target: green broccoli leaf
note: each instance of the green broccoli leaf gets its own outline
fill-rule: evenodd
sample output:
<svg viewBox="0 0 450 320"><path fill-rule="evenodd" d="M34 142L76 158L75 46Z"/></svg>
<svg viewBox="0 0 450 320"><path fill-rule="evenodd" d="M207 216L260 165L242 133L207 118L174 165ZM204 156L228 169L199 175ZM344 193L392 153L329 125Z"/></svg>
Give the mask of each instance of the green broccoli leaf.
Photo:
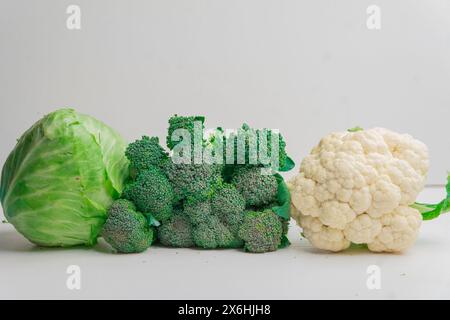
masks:
<svg viewBox="0 0 450 320"><path fill-rule="evenodd" d="M291 244L289 240L286 235L283 235L281 239L281 243L279 244L278 249L281 249L286 247L290 245Z"/></svg>
<svg viewBox="0 0 450 320"><path fill-rule="evenodd" d="M274 175L277 180L278 184L277 201L279 205L277 206L272 207L273 212L274 212L283 219L288 220L290 219L290 199L291 201L290 193L286 184L284 181L283 177L279 174L278 173Z"/></svg>
<svg viewBox="0 0 450 320"><path fill-rule="evenodd" d="M148 225L151 226L157 227L161 225L161 224L152 214L148 213L146 214L145 215L147 219Z"/></svg>
<svg viewBox="0 0 450 320"><path fill-rule="evenodd" d="M423 220L430 220L434 219L438 217L442 214L450 211L450 173L449 171L447 179L446 192L447 194L445 199L436 204L418 203L417 202L411 205L411 207L417 209L422 215Z"/></svg>
<svg viewBox="0 0 450 320"><path fill-rule="evenodd" d="M285 172L289 171L295 167L295 164L293 160L288 156L287 155L285 163L283 167L279 168L279 171L284 172Z"/></svg>

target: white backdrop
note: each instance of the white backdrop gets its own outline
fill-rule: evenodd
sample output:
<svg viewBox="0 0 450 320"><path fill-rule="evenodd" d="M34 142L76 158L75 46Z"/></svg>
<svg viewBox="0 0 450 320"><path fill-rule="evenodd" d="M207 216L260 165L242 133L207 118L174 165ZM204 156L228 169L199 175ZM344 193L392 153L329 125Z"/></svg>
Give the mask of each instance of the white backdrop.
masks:
<svg viewBox="0 0 450 320"><path fill-rule="evenodd" d="M130 141L143 134L165 136L167 117L172 114L206 114L210 126L237 127L244 121L252 125L279 128L286 138L289 150L297 163L323 135L334 130L343 130L358 125L363 127L382 126L398 131L411 133L429 146L431 157L429 184L444 184L448 163L450 140L447 127L450 117L450 1L441 0L351 1L317 0L313 1L265 0L162 0L144 1L80 0L42 1L0 0L0 164L4 162L17 137L42 115L59 107L70 106L96 117L116 128ZM81 30L67 30L66 25L68 4L78 4L81 9ZM366 26L367 6L377 4L381 10L381 30L369 30Z"/></svg>

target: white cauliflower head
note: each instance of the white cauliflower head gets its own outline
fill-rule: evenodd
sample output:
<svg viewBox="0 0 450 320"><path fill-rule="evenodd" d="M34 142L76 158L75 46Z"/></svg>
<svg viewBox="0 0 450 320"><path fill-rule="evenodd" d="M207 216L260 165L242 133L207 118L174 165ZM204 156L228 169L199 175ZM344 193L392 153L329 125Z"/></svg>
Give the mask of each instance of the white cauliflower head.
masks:
<svg viewBox="0 0 450 320"><path fill-rule="evenodd" d="M288 182L292 200L292 216L303 229L304 236L317 248L333 251L340 251L349 247L351 243L366 244L371 251L382 252L399 252L411 246L414 242L421 224L422 218L418 210L410 207L423 187L428 169L428 153L426 145L407 134L400 134L381 128L350 132L337 132L326 135L302 162L300 168L300 173Z"/></svg>

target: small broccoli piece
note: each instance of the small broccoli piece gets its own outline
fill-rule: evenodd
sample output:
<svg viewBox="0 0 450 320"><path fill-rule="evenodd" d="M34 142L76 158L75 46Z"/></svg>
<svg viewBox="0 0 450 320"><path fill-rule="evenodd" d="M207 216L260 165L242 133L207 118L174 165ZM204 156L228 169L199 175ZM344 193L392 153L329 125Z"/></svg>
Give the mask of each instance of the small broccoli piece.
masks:
<svg viewBox="0 0 450 320"><path fill-rule="evenodd" d="M196 198L189 197L184 203L184 209L183 213L187 216L194 225L200 224L207 220L212 214L211 205L210 201L204 200L199 200Z"/></svg>
<svg viewBox="0 0 450 320"><path fill-rule="evenodd" d="M174 199L173 189L168 180L161 170L155 166L150 165L147 170L140 173L135 181L127 185L126 186L123 195L124 198L134 202L139 211L152 214L157 220L162 221L167 220L172 214L172 206Z"/></svg>
<svg viewBox="0 0 450 320"><path fill-rule="evenodd" d="M280 244L283 231L283 228L281 220L274 212L269 209L262 211L250 211L246 212L243 223L239 231L239 235L245 242L244 247L246 251L258 253L271 251L275 251Z"/></svg>
<svg viewBox="0 0 450 320"><path fill-rule="evenodd" d="M199 224L194 226L193 233L193 238L196 246L207 249L234 247L235 238L223 223L219 219L218 217L212 215L208 217L208 219Z"/></svg>
<svg viewBox="0 0 450 320"><path fill-rule="evenodd" d="M200 199L205 199L212 193L215 187L221 180L221 174L222 166L218 165L200 164L199 165L193 164L177 164L170 162L165 169L165 173L173 187L176 201L182 200L188 197L194 197Z"/></svg>
<svg viewBox="0 0 450 320"><path fill-rule="evenodd" d="M232 245L234 247L242 246L243 242L238 238L238 232L244 216L245 204L245 200L243 197L233 185L224 183L213 195L211 201L211 207L213 212L220 219L233 235L235 239Z"/></svg>
<svg viewBox="0 0 450 320"><path fill-rule="evenodd" d="M136 141L128 145L125 154L130 162L130 169L132 177L136 177L139 173L148 169L152 166L156 166L161 168L164 167L168 159L168 155L166 151L160 146L158 137L153 137L143 136L142 139Z"/></svg>
<svg viewBox="0 0 450 320"><path fill-rule="evenodd" d="M232 162L227 161L227 164L244 164L261 165L268 166L268 163L263 163L262 159L257 155L260 153L264 154L270 159L272 159L272 152L276 152L275 147L277 146L272 146L272 137L278 138L278 161L279 168L283 168L285 166L288 157L285 149L286 145L282 135L269 129L253 129L244 123L241 128L241 129L225 138L225 142L224 155L226 160L226 152L227 148L234 149L234 158ZM244 155L245 163L239 163L237 155L240 148L238 148L239 141L244 141ZM250 141L255 138L256 144L256 149L250 149ZM258 161L251 163L250 159ZM265 141L261 138L265 136ZM234 147L230 147L231 144Z"/></svg>
<svg viewBox="0 0 450 320"><path fill-rule="evenodd" d="M168 137L167 135L166 141L167 147L172 150L179 142L177 141L172 141L172 135L175 130L180 129L186 129L190 133L191 137L191 143L193 146L194 140L194 136L195 122L199 122L201 126L201 130L199 134L203 144L203 134L205 117L201 116L183 116L173 115L169 120Z"/></svg>
<svg viewBox="0 0 450 320"><path fill-rule="evenodd" d="M242 221L243 215L245 208L245 199L239 192L234 185L224 183L222 186L215 191L211 199L211 207L213 212L224 222L231 225L238 224Z"/></svg>
<svg viewBox="0 0 450 320"><path fill-rule="evenodd" d="M114 202L108 211L108 217L103 227L101 234L105 240L107 242L115 249L119 252L124 253L136 253L145 251L152 244L154 237L154 231L148 224L146 217L141 213L136 211L136 208L132 202L124 199L119 199Z"/></svg>
<svg viewBox="0 0 450 320"><path fill-rule="evenodd" d="M258 207L263 206L275 200L278 190L278 184L276 178L272 175L264 175L261 171L261 167L243 166L235 169L231 182L243 196L247 207Z"/></svg>
<svg viewBox="0 0 450 320"><path fill-rule="evenodd" d="M176 209L172 217L166 222L159 226L158 231L158 237L161 243L166 246L179 247L191 247L195 245L192 238L192 227L188 217L183 214L180 210Z"/></svg>
<svg viewBox="0 0 450 320"><path fill-rule="evenodd" d="M195 244L199 247L211 249L211 248L224 247L237 247L242 246L243 242L237 237L238 223L236 218L234 222L236 224L228 227L212 210L211 205L211 201L208 199L202 201L194 198L190 198L185 201L184 208L184 213L190 220L193 226L193 237ZM233 234L232 228L237 231Z"/></svg>

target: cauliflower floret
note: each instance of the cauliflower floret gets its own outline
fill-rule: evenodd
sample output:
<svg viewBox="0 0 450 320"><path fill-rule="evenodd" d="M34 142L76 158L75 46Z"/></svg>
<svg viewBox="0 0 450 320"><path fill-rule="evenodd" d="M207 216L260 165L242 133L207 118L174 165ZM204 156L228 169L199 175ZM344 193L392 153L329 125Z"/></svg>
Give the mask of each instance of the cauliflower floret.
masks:
<svg viewBox="0 0 450 320"><path fill-rule="evenodd" d="M328 201L323 204L321 208L321 213L320 211L319 220L325 225L337 229L341 230L345 229L346 225L356 218L356 214L347 203L336 201Z"/></svg>
<svg viewBox="0 0 450 320"><path fill-rule="evenodd" d="M408 135L400 134L381 128L360 131L332 133L322 138L320 142L302 162L299 174L291 179L288 184L291 193L293 212L292 216L303 229L303 233L315 247L332 251L339 251L348 248L351 242L359 244L367 244L369 249L373 251L396 252L404 250L413 244L420 226L421 218L420 212L409 207L423 188L428 168L428 151L424 144Z"/></svg>
<svg viewBox="0 0 450 320"><path fill-rule="evenodd" d="M288 187L295 191L292 195L291 199L293 206L306 213L313 216L317 215L319 211L319 206L318 202L314 196L316 183L313 180L305 178L303 174L301 174L288 181Z"/></svg>
<svg viewBox="0 0 450 320"><path fill-rule="evenodd" d="M372 201L372 195L368 186L363 188L354 190L352 193L352 195L349 200L349 204L350 206L357 215L361 214L368 210L371 205Z"/></svg>
<svg viewBox="0 0 450 320"><path fill-rule="evenodd" d="M372 196L372 203L367 212L370 216L376 218L380 217L384 214L389 213L399 205L401 197L401 192L399 187L392 183L388 177L383 175L375 183L370 186L370 192Z"/></svg>
<svg viewBox="0 0 450 320"><path fill-rule="evenodd" d="M361 214L345 226L344 233L345 237L350 241L357 244L361 244L368 243L372 242L382 229L382 225L379 219L375 219L367 214Z"/></svg>
<svg viewBox="0 0 450 320"><path fill-rule="evenodd" d="M336 252L347 249L351 243L346 239L342 230L335 229L324 225L319 219L309 216L304 216L300 214L296 216L300 219L300 225L303 229L303 235L317 248Z"/></svg>
<svg viewBox="0 0 450 320"><path fill-rule="evenodd" d="M427 174L429 166L428 151L427 146L422 142L413 138L410 134L401 134L382 128L374 128L373 130L378 132L383 138L388 146L390 151L396 159L404 160L424 177Z"/></svg>
<svg viewBox="0 0 450 320"><path fill-rule="evenodd" d="M375 241L368 242L368 247L371 251L378 252L397 252L405 250L415 242L422 220L422 218L418 210L412 208L407 206L400 206L391 213L384 215L381 219L382 228L374 240Z"/></svg>

